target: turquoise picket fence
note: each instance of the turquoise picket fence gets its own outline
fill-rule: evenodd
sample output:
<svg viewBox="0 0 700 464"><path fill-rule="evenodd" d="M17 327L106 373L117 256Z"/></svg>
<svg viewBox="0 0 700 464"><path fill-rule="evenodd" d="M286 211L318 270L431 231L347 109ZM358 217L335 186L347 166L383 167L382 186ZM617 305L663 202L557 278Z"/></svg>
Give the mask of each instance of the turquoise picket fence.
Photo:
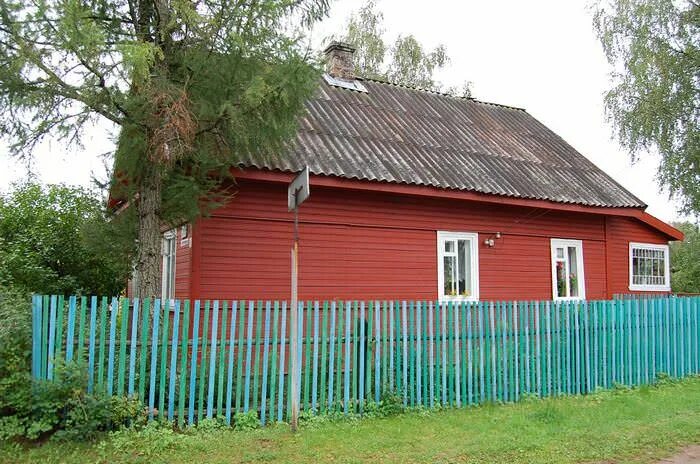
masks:
<svg viewBox="0 0 700 464"><path fill-rule="evenodd" d="M586 393L618 384L635 385L651 383L661 372L677 378L700 372L698 343L700 339L700 297L669 297L604 301L439 303L420 301L339 301L299 303L298 314L300 401L302 410L322 414L332 411L361 414L368 401L378 402L386 391L402 396L405 406L466 406L489 402L513 402L529 394L543 397ZM88 390L109 395L136 396L148 407L150 418L173 420L181 426L217 416L230 423L237 412L257 411L262 424L286 420L290 414L290 312L285 301L203 301L82 297L35 296L33 303L33 378L52 380L57 362L78 362L86 365Z"/></svg>

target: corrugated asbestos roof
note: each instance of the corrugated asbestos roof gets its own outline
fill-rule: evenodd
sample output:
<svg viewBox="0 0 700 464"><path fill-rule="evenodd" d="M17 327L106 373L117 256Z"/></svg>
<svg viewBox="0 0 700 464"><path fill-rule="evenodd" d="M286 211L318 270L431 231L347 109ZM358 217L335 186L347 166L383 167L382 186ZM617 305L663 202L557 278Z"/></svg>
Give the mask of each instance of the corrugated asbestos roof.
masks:
<svg viewBox="0 0 700 464"><path fill-rule="evenodd" d="M315 97L308 102L306 113L301 117L297 137L283 153L274 157L246 157L240 166L295 172L308 165L311 173L345 178L428 186L516 197L602 207L645 207L644 203L621 186L553 132L522 109L465 99L372 80L363 80L367 93L332 86L323 79Z"/></svg>

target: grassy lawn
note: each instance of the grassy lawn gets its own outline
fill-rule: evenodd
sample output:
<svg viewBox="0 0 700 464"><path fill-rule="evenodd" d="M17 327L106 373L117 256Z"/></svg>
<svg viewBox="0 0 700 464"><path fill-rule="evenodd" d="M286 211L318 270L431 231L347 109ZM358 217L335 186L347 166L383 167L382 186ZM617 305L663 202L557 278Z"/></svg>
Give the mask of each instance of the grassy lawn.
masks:
<svg viewBox="0 0 700 464"><path fill-rule="evenodd" d="M142 432L120 432L98 443L63 444L51 442L39 447L23 448L18 445L0 444L0 462L129 463L133 462L160 463L322 462L345 463L403 462L428 463L473 462L477 463L508 462L519 463L654 462L688 444L700 443L700 378L677 383L631 391L604 392L586 397L576 397L428 413L415 412L389 418L329 423L321 422L308 425L293 436L284 425L248 432L215 430L184 434L158 429Z"/></svg>

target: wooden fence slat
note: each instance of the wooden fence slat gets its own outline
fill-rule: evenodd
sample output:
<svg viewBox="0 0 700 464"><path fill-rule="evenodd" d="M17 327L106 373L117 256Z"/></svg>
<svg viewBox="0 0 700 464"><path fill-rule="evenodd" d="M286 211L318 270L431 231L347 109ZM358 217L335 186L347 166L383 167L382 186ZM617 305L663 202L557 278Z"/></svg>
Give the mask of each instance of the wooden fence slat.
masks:
<svg viewBox="0 0 700 464"><path fill-rule="evenodd" d="M68 313L66 345L66 362L69 362L73 360L75 337L75 327L76 305L77 298L74 295L69 297L69 306Z"/></svg>
<svg viewBox="0 0 700 464"><path fill-rule="evenodd" d="M261 399L261 414L260 412L261 423L264 427L266 423L267 405L268 372L269 351L270 333L270 322L271 304L269 300L265 304L265 317L264 334L263 353Z"/></svg>
<svg viewBox="0 0 700 464"><path fill-rule="evenodd" d="M163 309L162 322L161 346L160 373L159 387L158 408L158 412L159 418L164 418L166 413L166 402L165 404L167 387L166 383L167 379L168 343L170 320L170 315L172 311L172 300L166 299L162 299L161 304Z"/></svg>
<svg viewBox="0 0 700 464"><path fill-rule="evenodd" d="M319 301L314 302L313 317L313 343L312 366L312 382L311 410L314 414L318 413L318 392L319 374L318 370L319 364L319 324L320 322Z"/></svg>
<svg viewBox="0 0 700 464"><path fill-rule="evenodd" d="M202 327L202 336L200 341L201 353L200 369L198 390L197 417L198 422L201 422L205 417L205 385L208 379L207 373L208 371L209 340L209 328L211 305L211 301L206 299L204 306L204 323Z"/></svg>
<svg viewBox="0 0 700 464"><path fill-rule="evenodd" d="M328 372L328 386L327 411L333 411L334 391L334 360L335 350L336 328L336 302L332 301L330 309L330 327L329 332L330 336L329 343Z"/></svg>
<svg viewBox="0 0 700 464"><path fill-rule="evenodd" d="M287 303L283 301L282 308L280 338L280 354L279 369L278 390L277 421L280 422L283 420L284 402L285 392L284 387L285 371L286 365L285 360L287 340L286 335L286 325ZM239 341L239 352L241 346Z"/></svg>
<svg viewBox="0 0 700 464"><path fill-rule="evenodd" d="M119 355L118 372L117 393L118 397L123 395L125 386L125 379L127 347L127 336L129 317L129 300L126 298L121 298L121 308L120 315L121 323L119 331Z"/></svg>
<svg viewBox="0 0 700 464"><path fill-rule="evenodd" d="M255 351L253 369L253 380L252 403L252 409L257 412L258 408L258 399L260 394L259 383L259 374L261 350L260 346L261 340L261 325L262 321L260 315L263 305L262 301L258 300L255 313L259 316L253 318L255 319Z"/></svg>
<svg viewBox="0 0 700 464"><path fill-rule="evenodd" d="M135 298L133 301L133 308L132 315L129 360L128 388L127 391L128 396L133 396L135 388L135 372L137 352L137 343L139 307L139 299Z"/></svg>
<svg viewBox="0 0 700 464"><path fill-rule="evenodd" d="M233 300L231 303L231 320L229 328L229 341L228 364L227 375L226 398L225 420L229 426L231 423L233 398L234 359L235 345L236 341L235 336L235 332L238 306L237 301ZM275 318L277 315L277 302L275 302ZM274 366L275 360L273 356L273 373L272 377L274 380ZM275 320L275 334L276 332L276 318ZM273 351L275 345L273 343ZM195 355L193 354L193 360Z"/></svg>
<svg viewBox="0 0 700 464"><path fill-rule="evenodd" d="M81 362L85 360L85 336L87 305L87 296L81 296L80 303L79 325L78 330L78 346L77 357Z"/></svg>
<svg viewBox="0 0 700 464"><path fill-rule="evenodd" d="M51 299L48 342L48 364L46 377L49 381L53 379L53 375L55 359L56 330L57 297L52 294Z"/></svg>
<svg viewBox="0 0 700 464"><path fill-rule="evenodd" d="M217 395L217 400L216 413L217 417L221 417L223 413L224 385L226 358L227 337L228 309L228 300L223 300L221 308L221 318L219 342L218 367L218 383L216 391Z"/></svg>
<svg viewBox="0 0 700 464"><path fill-rule="evenodd" d="M327 397L327 392L331 392L332 388L327 386L331 379L327 377L329 365L328 364L328 355L329 347L332 351L332 341L330 342L331 346L328 345L329 341L328 336L328 303L326 300L323 304L323 312L321 324L321 346L320 375L320 391L319 408L322 413L324 413L328 410ZM332 378L332 371L330 375ZM331 353L331 359L333 357Z"/></svg>
<svg viewBox="0 0 700 464"><path fill-rule="evenodd" d="M174 310L170 352L169 376L169 380L167 398L167 419L172 422L174 418L175 392L177 375L178 343L180 315L180 300L170 300L169 305L173 307Z"/></svg>
<svg viewBox="0 0 700 464"><path fill-rule="evenodd" d="M151 301L149 297L143 300L142 308L141 345L139 368L139 391L138 396L139 400L145 403L145 388L147 383L146 368L148 352L148 336L150 332L149 323L151 315Z"/></svg>
<svg viewBox="0 0 700 464"><path fill-rule="evenodd" d="M236 366L236 395L235 410L237 413L242 411L242 399L243 369L244 345L246 341L244 329L245 327L245 312L246 306L245 301L239 301L239 309L238 344L236 355L237 357ZM281 366L285 363L282 361ZM282 332L284 333L284 327Z"/></svg>
<svg viewBox="0 0 700 464"><path fill-rule="evenodd" d="M346 416L349 412L350 390L350 366L351 354L350 350L351 346L350 341L351 319L351 305L349 301L345 304L345 335L344 339L345 355L344 360L345 364L344 371L344 388L343 411Z"/></svg>
<svg viewBox="0 0 700 464"><path fill-rule="evenodd" d="M303 319L299 319L302 327L303 334L300 333L300 345L302 342L305 355L299 357L300 363L300 369L303 365L303 403L300 403L300 407L305 410L310 410L310 381L311 335L312 304L309 300L306 304L303 310L303 315L305 312L306 320L306 325L304 330L303 323ZM300 380L302 377L300 374Z"/></svg>
<svg viewBox="0 0 700 464"><path fill-rule="evenodd" d="M366 377L365 366L365 305L363 301L360 304L359 331L359 390L357 398L359 413L362 414L364 409L364 401L365 385L364 378Z"/></svg>
<svg viewBox="0 0 700 464"><path fill-rule="evenodd" d="M214 407L215 407L214 401L215 385L216 372L217 350L219 322L219 300L214 300L212 312L212 324L210 341L209 358L208 384L207 393L206 416L207 420L213 418Z"/></svg>
<svg viewBox="0 0 700 464"><path fill-rule="evenodd" d="M248 412L250 405L250 398L251 394L250 390L251 380L252 355L253 339L253 329L254 307L254 301L249 302L248 312L247 333L246 340L247 344L246 349L245 374L244 399L243 411Z"/></svg>
<svg viewBox="0 0 700 464"><path fill-rule="evenodd" d="M271 355L270 394L270 420L271 422L275 421L277 405L276 401L277 397L277 354L279 349L278 342L279 316L279 302L275 301L273 305L273 322L271 346L272 351Z"/></svg>
<svg viewBox="0 0 700 464"><path fill-rule="evenodd" d="M154 303L153 318L152 333L151 344L152 342L151 353L150 375L149 392L149 398L148 403L149 419L153 419L154 415L155 403L156 375L157 368L158 348L160 317L160 299L156 299Z"/></svg>
<svg viewBox="0 0 700 464"><path fill-rule="evenodd" d="M179 390L178 407L178 425L181 429L185 423L185 417L186 389L188 373L187 372L187 362L189 347L189 329L190 307L190 300L185 300L184 304L182 330L180 338L181 339L180 356Z"/></svg>
<svg viewBox="0 0 700 464"><path fill-rule="evenodd" d="M201 304L200 300L195 300L192 324L193 325L192 334L192 343L190 365L189 392L188 411L188 424L192 425L195 422L194 417L196 402L196 384L198 368L199 345L200 315L200 310Z"/></svg>
<svg viewBox="0 0 700 464"><path fill-rule="evenodd" d="M375 393L374 397L376 402L379 404L381 392L380 390L381 386L381 365L380 363L382 350L381 339L382 335L381 326L381 307L380 303L377 299L374 304L375 312L374 311L375 321L375 383L374 387Z"/></svg>
<svg viewBox="0 0 700 464"><path fill-rule="evenodd" d="M113 393L114 367L115 361L116 334L117 318L119 308L118 307L118 301L116 297L114 297L110 306L111 310L110 319L109 340L108 357L107 380L107 395L111 396Z"/></svg>
<svg viewBox="0 0 700 464"><path fill-rule="evenodd" d="M54 350L54 359L63 359L62 351L63 341L64 313L64 295L58 295L56 312L57 316L56 327L55 343Z"/></svg>

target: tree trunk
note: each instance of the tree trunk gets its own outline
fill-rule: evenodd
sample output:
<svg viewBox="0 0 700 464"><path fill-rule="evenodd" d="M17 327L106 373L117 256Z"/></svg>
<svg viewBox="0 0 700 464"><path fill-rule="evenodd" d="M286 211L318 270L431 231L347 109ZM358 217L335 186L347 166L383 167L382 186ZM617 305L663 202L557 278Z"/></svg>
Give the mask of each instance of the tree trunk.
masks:
<svg viewBox="0 0 700 464"><path fill-rule="evenodd" d="M140 298L153 297L159 297L161 289L161 251L162 241L160 216L162 181L159 167L147 161L143 161L145 165L138 192L137 208L138 214L138 224L136 264L136 271L138 276L135 296Z"/></svg>

